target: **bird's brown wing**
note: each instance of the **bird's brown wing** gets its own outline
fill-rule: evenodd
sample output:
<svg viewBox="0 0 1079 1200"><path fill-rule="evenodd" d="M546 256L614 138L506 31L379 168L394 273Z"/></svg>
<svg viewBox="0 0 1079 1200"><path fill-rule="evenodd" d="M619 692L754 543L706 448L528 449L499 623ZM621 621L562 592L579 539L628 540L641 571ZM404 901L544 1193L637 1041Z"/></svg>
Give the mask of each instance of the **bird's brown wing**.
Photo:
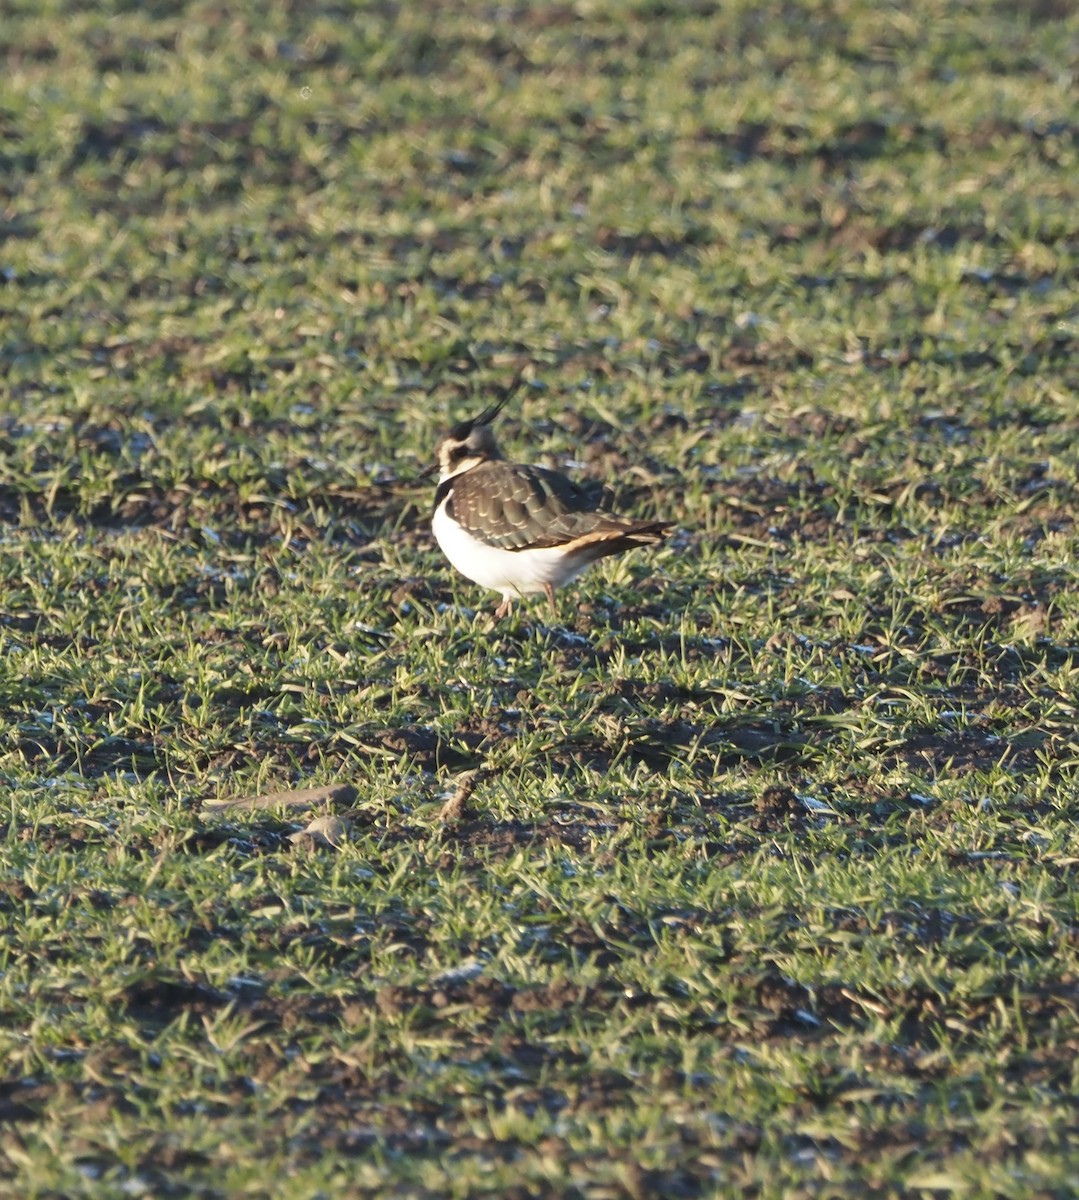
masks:
<svg viewBox="0 0 1079 1200"><path fill-rule="evenodd" d="M654 522L638 522L617 516L605 509L605 491L599 484L581 485L558 473L541 467L493 460L481 464L446 481L450 491L449 514L472 535L493 546L510 551L561 546L581 546L639 534L641 540L658 541L664 525Z"/></svg>

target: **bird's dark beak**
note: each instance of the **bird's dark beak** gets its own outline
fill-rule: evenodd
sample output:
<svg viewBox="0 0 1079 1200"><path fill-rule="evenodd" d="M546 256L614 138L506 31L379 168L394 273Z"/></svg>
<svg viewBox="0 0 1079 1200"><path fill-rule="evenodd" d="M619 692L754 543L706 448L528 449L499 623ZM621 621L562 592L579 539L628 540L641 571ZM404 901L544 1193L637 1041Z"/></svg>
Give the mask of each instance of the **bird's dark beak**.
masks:
<svg viewBox="0 0 1079 1200"><path fill-rule="evenodd" d="M438 462L433 462L417 474L417 480L426 480L435 474L438 469Z"/></svg>

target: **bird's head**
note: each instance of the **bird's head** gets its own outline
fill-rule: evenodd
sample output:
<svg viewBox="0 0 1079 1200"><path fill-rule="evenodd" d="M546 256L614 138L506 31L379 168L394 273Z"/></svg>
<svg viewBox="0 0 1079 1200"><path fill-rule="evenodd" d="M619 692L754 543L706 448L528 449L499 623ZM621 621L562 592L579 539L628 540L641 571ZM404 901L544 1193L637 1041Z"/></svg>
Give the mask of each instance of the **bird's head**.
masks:
<svg viewBox="0 0 1079 1200"><path fill-rule="evenodd" d="M437 470L442 481L489 460L500 459L502 455L491 428L491 423L508 400L511 393L507 392L501 399L489 406L476 417L456 424L438 443L436 449L436 460L425 474L431 474Z"/></svg>

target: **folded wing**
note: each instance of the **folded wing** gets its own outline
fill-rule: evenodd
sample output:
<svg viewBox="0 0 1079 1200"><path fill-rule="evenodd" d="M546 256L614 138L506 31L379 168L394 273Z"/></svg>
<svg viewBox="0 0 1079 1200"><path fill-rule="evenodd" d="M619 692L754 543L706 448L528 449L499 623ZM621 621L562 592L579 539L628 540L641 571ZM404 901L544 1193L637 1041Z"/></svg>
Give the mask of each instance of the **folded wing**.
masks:
<svg viewBox="0 0 1079 1200"><path fill-rule="evenodd" d="M660 541L668 527L664 522L630 520L609 511L606 490L599 484L579 484L558 473L541 467L491 460L452 478L449 514L472 535L498 548L512 551L556 547L586 551L591 558L639 544Z"/></svg>

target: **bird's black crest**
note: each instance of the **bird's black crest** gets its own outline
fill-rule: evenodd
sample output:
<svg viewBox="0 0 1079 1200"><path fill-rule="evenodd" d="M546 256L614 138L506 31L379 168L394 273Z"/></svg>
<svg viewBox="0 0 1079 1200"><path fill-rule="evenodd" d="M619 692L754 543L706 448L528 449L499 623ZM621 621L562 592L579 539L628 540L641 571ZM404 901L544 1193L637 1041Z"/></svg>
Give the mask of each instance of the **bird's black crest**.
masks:
<svg viewBox="0 0 1079 1200"><path fill-rule="evenodd" d="M511 398L519 391L523 384L523 376L519 373L500 398L491 404L476 417L460 422L450 429L449 436L455 440L464 440L468 438L474 427L490 424Z"/></svg>
<svg viewBox="0 0 1079 1200"><path fill-rule="evenodd" d="M518 386L512 385L500 399L490 405L470 423L474 426L489 425L516 391Z"/></svg>

